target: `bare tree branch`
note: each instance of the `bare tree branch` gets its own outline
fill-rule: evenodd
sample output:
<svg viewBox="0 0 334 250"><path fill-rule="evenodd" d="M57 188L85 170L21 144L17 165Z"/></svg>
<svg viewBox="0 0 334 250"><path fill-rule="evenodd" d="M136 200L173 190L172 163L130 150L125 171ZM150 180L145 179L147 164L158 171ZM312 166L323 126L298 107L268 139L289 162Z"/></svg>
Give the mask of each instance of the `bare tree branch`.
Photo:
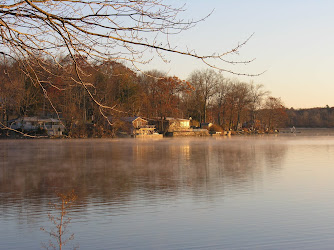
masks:
<svg viewBox="0 0 334 250"><path fill-rule="evenodd" d="M230 55L238 54L239 50L246 44L253 35L230 50L219 53L204 55L188 49L179 49L170 42L169 37L191 28L198 23L206 19L211 13L203 18L196 20L185 20L181 17L185 10L185 6L174 7L163 0L143 0L137 1L125 0L0 0L0 53L6 57L15 59L27 78L42 90L44 96L59 117L58 113L47 91L46 84L60 91L65 91L74 84L82 88L99 108L101 114L105 117L104 110L123 112L113 103L105 103L94 95L95 84L86 80L88 76L85 70L85 65L91 65L99 61L118 61L127 62L134 70L141 71L139 65L150 63L154 55L167 63L166 55L170 53L191 57L200 60L206 65L219 71L240 75L252 75L244 73L236 72L228 67L238 63L246 64L255 60L233 61L226 58ZM68 54L71 61L72 71L63 65L57 56L62 53ZM62 87L56 86L49 78L42 79L42 74L62 78ZM48 69L51 64L63 69L57 73ZM216 65L215 62L220 62L227 67Z"/></svg>

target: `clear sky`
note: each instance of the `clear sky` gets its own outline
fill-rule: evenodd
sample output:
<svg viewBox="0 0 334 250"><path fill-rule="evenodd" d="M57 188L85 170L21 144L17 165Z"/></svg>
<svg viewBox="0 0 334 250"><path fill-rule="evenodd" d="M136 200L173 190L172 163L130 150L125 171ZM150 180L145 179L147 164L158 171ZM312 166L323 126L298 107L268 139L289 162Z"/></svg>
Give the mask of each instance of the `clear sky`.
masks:
<svg viewBox="0 0 334 250"><path fill-rule="evenodd" d="M171 43L178 45L180 49L186 46L195 49L198 54L204 54L229 50L240 42L242 42L254 33L253 37L240 51L240 55L232 58L243 60L257 58L254 62L245 66L219 65L221 66L242 73L256 74L266 70L260 77L241 77L225 74L229 79L234 77L247 82L252 81L263 84L267 90L271 91L271 96L280 97L287 107L301 108L334 106L334 34L333 30L334 20L334 0L282 0L278 1L270 0L177 0L169 1L179 5L185 1L187 11L184 16L188 18L200 18L214 10L213 14L205 21L200 23L191 29L171 38ZM193 70L207 68L203 64L193 59L180 56L170 56L171 63L165 65L154 61L149 67L167 71L172 75L185 79Z"/></svg>

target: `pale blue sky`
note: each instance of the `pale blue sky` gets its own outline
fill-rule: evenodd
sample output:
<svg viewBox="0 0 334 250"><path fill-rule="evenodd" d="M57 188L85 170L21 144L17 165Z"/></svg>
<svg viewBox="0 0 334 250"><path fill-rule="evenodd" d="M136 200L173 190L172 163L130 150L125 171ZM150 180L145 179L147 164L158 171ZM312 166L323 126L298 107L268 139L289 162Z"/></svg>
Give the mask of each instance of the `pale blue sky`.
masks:
<svg viewBox="0 0 334 250"><path fill-rule="evenodd" d="M256 77L236 77L247 82L252 80L257 83L262 83L273 96L281 98L287 107L301 108L314 107L334 106L334 71L333 67L334 55L334 34L333 30L334 20L334 1L328 0L282 0L278 1L270 0L177 0L173 0L176 5L186 1L187 7L186 18L196 18L203 17L213 9L214 13L205 21L199 24L194 28L171 38L171 42L182 48L186 46L193 48L200 54L230 50L239 42L242 42L254 32L254 36L240 51L240 56L233 59L249 59L256 58L256 61L246 66L234 66L226 65L226 68L243 73L257 73L267 70L263 75ZM164 70L181 78L185 79L193 70L205 68L203 64L193 59L179 56L170 56L171 63L166 65L155 61L149 67ZM234 75L224 74L233 79Z"/></svg>

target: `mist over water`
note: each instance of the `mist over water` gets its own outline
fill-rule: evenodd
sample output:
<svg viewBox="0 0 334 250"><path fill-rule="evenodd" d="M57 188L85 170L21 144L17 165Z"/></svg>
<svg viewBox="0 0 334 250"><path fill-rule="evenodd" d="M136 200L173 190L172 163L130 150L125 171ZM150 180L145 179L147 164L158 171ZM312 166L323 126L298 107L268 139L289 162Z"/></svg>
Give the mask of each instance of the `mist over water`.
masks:
<svg viewBox="0 0 334 250"><path fill-rule="evenodd" d="M109 140L0 140L0 249L39 249L50 237L39 229L51 226L47 215L51 210L49 203L58 201L55 192L67 192L73 189L79 198L68 214L72 219L68 230L76 237L65 249L78 245L80 249L288 249L331 249L334 244L334 203L332 199L334 195L334 137L327 134L313 137L306 133L295 136L289 134L276 136L217 138L178 138L154 140L135 140L131 139Z"/></svg>

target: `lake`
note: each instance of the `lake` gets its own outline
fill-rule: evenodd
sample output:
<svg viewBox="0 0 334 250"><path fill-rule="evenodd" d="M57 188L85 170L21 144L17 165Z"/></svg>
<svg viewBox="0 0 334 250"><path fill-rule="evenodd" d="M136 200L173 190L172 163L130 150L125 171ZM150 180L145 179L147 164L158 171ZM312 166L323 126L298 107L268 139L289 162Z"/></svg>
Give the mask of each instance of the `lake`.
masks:
<svg viewBox="0 0 334 250"><path fill-rule="evenodd" d="M132 139L50 140L0 140L0 249L39 249L50 241L57 244L53 237L45 232L55 228L48 215L59 216L61 210L53 208L52 204L60 204L56 193L66 193L73 190L78 197L67 211L66 218L72 218L62 239L75 235L62 249L98 249L334 249L334 134L329 130L314 132L308 130L298 134L286 134L259 136L215 138L173 138L152 140Z"/></svg>

